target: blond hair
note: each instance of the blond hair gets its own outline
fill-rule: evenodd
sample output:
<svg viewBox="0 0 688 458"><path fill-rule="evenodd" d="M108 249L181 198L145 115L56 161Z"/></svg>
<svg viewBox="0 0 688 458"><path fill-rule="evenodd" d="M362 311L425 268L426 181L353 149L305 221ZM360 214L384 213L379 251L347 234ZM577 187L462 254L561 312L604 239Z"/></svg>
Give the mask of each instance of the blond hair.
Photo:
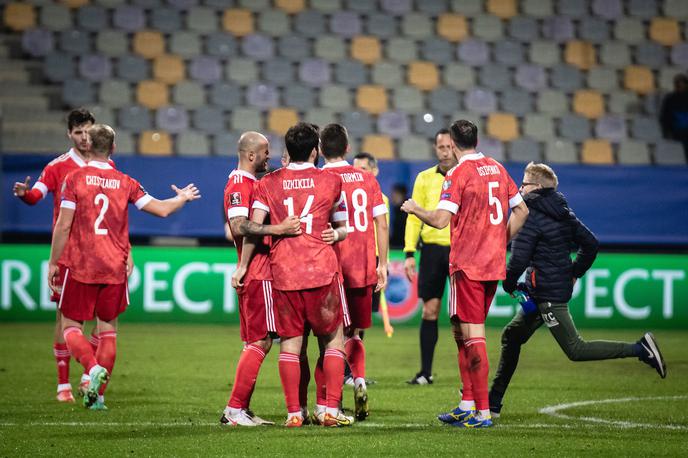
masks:
<svg viewBox="0 0 688 458"><path fill-rule="evenodd" d="M558 184L558 178L552 168L546 164L530 162L525 168L525 172L535 183L539 184L544 188L557 188Z"/></svg>
<svg viewBox="0 0 688 458"><path fill-rule="evenodd" d="M91 142L91 148L94 153L101 154L109 154L112 150L114 142L115 134L114 130L110 126L103 124L94 124L88 131Z"/></svg>

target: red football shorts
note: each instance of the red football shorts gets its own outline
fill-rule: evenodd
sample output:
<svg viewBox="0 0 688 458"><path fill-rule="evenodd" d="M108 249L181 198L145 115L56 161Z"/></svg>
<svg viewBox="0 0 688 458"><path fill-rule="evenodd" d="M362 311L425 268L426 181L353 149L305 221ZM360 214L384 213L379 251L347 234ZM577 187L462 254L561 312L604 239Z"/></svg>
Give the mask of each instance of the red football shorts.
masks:
<svg viewBox="0 0 688 458"><path fill-rule="evenodd" d="M103 321L112 321L125 311L129 303L127 282L116 284L92 284L82 283L71 278L67 268L63 284L61 297L58 307L64 316L75 321L88 321L96 317Z"/></svg>
<svg viewBox="0 0 688 458"><path fill-rule="evenodd" d="M321 287L304 290L288 291L274 290L274 300L278 305L276 309L278 335L282 337L291 337L302 336L306 330L310 328L317 337L334 333L343 320L346 327L350 324L343 289L336 275L331 284Z"/></svg>
<svg viewBox="0 0 688 458"><path fill-rule="evenodd" d="M374 286L366 286L368 287L356 288L346 288L345 291L347 304L352 328L366 329L372 326L372 310L373 292Z"/></svg>
<svg viewBox="0 0 688 458"><path fill-rule="evenodd" d="M241 338L245 343L250 343L262 340L267 336L269 332L276 332L275 316L273 306L273 297L272 282L269 280L253 280L246 283L238 292L238 297L240 317Z"/></svg>
<svg viewBox="0 0 688 458"><path fill-rule="evenodd" d="M496 291L498 281L475 281L468 278L463 271L456 271L450 278L449 317L457 316L461 322L477 324L484 324L491 303Z"/></svg>
<svg viewBox="0 0 688 458"><path fill-rule="evenodd" d="M60 265L58 265L58 271L57 275L56 284L62 284L64 280L64 275L65 267ZM60 299L60 293L51 290L51 295L50 300L53 302L59 303Z"/></svg>

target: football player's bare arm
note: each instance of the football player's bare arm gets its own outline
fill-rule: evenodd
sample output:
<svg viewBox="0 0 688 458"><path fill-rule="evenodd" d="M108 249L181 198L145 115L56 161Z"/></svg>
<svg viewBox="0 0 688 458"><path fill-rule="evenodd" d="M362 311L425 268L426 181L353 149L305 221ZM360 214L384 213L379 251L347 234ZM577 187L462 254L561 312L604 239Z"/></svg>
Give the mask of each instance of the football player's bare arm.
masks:
<svg viewBox="0 0 688 458"><path fill-rule="evenodd" d="M299 217L295 216L289 216L277 225L269 225L259 224L250 220L244 216L238 216L230 219L230 225L233 233L243 236L262 236L266 235L273 236L284 236L299 235L301 232L301 225Z"/></svg>
<svg viewBox="0 0 688 458"><path fill-rule="evenodd" d="M60 286L55 283L59 272L57 263L63 252L69 237L74 216L75 211L74 209L62 207L55 225L51 245L51 249L49 261L48 278L50 288L55 292Z"/></svg>
<svg viewBox="0 0 688 458"><path fill-rule="evenodd" d="M507 224L507 233L508 237L507 244L511 241L524 225L529 213L526 203L522 201L519 204L511 209L511 214L509 217Z"/></svg>
<svg viewBox="0 0 688 458"><path fill-rule="evenodd" d="M244 237L242 246L241 255L237 268L232 276L232 285L235 289L243 286L243 279L246 273L249 264L254 254L256 246L256 236L248 235ZM255 207L251 216L251 222L262 225L267 215L267 211Z"/></svg>
<svg viewBox="0 0 688 458"><path fill-rule="evenodd" d="M333 244L337 242L341 241L345 239L347 235L346 222L344 221L335 221L328 224L328 228L322 231L321 236L322 240L329 244Z"/></svg>
<svg viewBox="0 0 688 458"><path fill-rule="evenodd" d="M408 199L401 205L401 210L407 213L415 215L424 223L438 229L442 229L448 225L451 219L452 213L447 210L441 209L427 210L420 206L412 199Z"/></svg>
<svg viewBox="0 0 688 458"><path fill-rule="evenodd" d="M154 215L165 218L179 210L188 202L199 199L201 196L197 187L192 183L181 189L172 184L171 187L177 195L171 198L163 200L159 200L154 198L143 207L142 210Z"/></svg>
<svg viewBox="0 0 688 458"><path fill-rule="evenodd" d="M376 234L379 259L377 269L377 276L378 280L375 289L375 293L385 288L387 283L388 255L389 233L386 214L382 214L374 217L374 222L376 229Z"/></svg>

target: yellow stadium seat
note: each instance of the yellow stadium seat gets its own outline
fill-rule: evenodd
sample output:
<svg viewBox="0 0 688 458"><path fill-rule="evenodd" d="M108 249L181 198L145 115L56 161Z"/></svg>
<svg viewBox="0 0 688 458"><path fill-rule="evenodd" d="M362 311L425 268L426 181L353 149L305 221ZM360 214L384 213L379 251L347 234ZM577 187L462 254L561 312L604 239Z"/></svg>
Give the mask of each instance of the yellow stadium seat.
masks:
<svg viewBox="0 0 688 458"><path fill-rule="evenodd" d="M153 75L154 79L170 85L177 83L185 78L185 68L183 60L179 56L173 55L163 55L155 58L153 62Z"/></svg>
<svg viewBox="0 0 688 458"><path fill-rule="evenodd" d="M156 109L169 104L169 93L168 86L160 81L150 80L138 82L136 93L137 103L150 109Z"/></svg>
<svg viewBox="0 0 688 458"><path fill-rule="evenodd" d="M388 110L388 99L386 91L384 87L376 85L363 85L358 87L356 97L356 103L358 107L372 114L379 114Z"/></svg>
<svg viewBox="0 0 688 458"><path fill-rule="evenodd" d="M229 9L224 12L222 23L224 30L236 36L241 37L248 35L254 32L254 20L253 16L249 10L241 9Z"/></svg>
<svg viewBox="0 0 688 458"><path fill-rule="evenodd" d="M583 144L581 152L581 158L583 163L592 164L614 164L614 158L612 148L610 143L608 140L596 139L588 139Z"/></svg>
<svg viewBox="0 0 688 458"><path fill-rule="evenodd" d="M139 137L138 147L139 153L145 155L168 156L173 154L172 141L171 137L167 132L159 131L142 131Z"/></svg>
<svg viewBox="0 0 688 458"><path fill-rule="evenodd" d="M577 90L573 97L573 111L580 115L590 119L596 119L602 116L605 112L603 96L598 92L594 90L585 90Z"/></svg>
<svg viewBox="0 0 688 458"><path fill-rule="evenodd" d="M370 36L357 36L352 39L351 46L351 57L365 64L372 64L380 60L381 56L381 45L378 38Z"/></svg>
<svg viewBox="0 0 688 458"><path fill-rule="evenodd" d="M305 0L275 0L275 6L280 9L290 14L295 14L300 12L304 9L305 5Z"/></svg>
<svg viewBox="0 0 688 458"><path fill-rule="evenodd" d="M626 89L630 90L642 95L653 93L656 89L655 85L654 76L651 70L644 66L633 65L626 67L624 77L624 85Z"/></svg>
<svg viewBox="0 0 688 458"><path fill-rule="evenodd" d="M652 40L665 46L673 46L681 41L681 35L678 22L673 18L653 18L650 24L649 35Z"/></svg>
<svg viewBox="0 0 688 458"><path fill-rule="evenodd" d="M36 26L36 11L32 5L24 3L10 3L5 6L4 13L4 24L10 29L17 31L22 31Z"/></svg>
<svg viewBox="0 0 688 458"><path fill-rule="evenodd" d="M439 35L448 41L453 42L458 42L464 40L469 35L467 22L465 17L459 14L449 13L443 13L438 17L437 24L437 34Z"/></svg>
<svg viewBox="0 0 688 458"><path fill-rule="evenodd" d="M517 14L517 9L516 0L488 0L487 5L487 11L490 13L503 19L507 19L512 17Z"/></svg>
<svg viewBox="0 0 688 458"><path fill-rule="evenodd" d="M408 83L421 90L429 91L435 89L439 84L439 73L435 64L431 62L419 61L414 61L409 64L408 71Z"/></svg>
<svg viewBox="0 0 688 458"><path fill-rule="evenodd" d="M163 55L165 51L165 41L161 32L149 30L136 32L133 39L133 51L143 57L150 59Z"/></svg>
<svg viewBox="0 0 688 458"><path fill-rule="evenodd" d="M394 145L392 140L389 136L383 135L375 135L371 134L364 137L361 148L361 151L371 152L377 159L394 159Z"/></svg>
<svg viewBox="0 0 688 458"><path fill-rule="evenodd" d="M583 70L588 70L596 65L596 54L594 46L591 43L583 41L574 40L567 42L565 52L565 60L568 64L579 68Z"/></svg>
<svg viewBox="0 0 688 458"><path fill-rule="evenodd" d="M515 115L508 113L492 113L488 116L487 125L487 134L503 142L517 139L520 135L518 121Z"/></svg>
<svg viewBox="0 0 688 458"><path fill-rule="evenodd" d="M90 0L62 0L62 2L61 3L70 8L79 8L86 5L90 3Z"/></svg>
<svg viewBox="0 0 688 458"><path fill-rule="evenodd" d="M269 130L278 135L285 135L288 129L298 123L299 119L298 113L294 110L290 108L272 108L268 115L268 126Z"/></svg>

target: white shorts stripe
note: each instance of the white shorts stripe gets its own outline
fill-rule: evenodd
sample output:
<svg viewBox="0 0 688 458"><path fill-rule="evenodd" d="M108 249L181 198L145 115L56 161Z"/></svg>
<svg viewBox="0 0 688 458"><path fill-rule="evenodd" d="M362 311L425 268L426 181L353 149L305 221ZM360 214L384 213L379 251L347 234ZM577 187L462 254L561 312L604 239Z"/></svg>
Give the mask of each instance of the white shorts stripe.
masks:
<svg viewBox="0 0 688 458"><path fill-rule="evenodd" d="M65 276L63 281L62 288L60 292L60 299L58 305L58 309L61 309L62 302L64 295L65 286L67 281L69 269L66 269L65 272Z"/></svg>
<svg viewBox="0 0 688 458"><path fill-rule="evenodd" d="M269 332L277 332L274 314L274 310L273 293L271 284L271 280L264 280L264 289L266 292L266 311L267 327Z"/></svg>
<svg viewBox="0 0 688 458"><path fill-rule="evenodd" d="M337 283L339 288L343 314L343 322L345 328L351 325L351 322L348 310L348 306L344 289L338 277L337 278Z"/></svg>
<svg viewBox="0 0 688 458"><path fill-rule="evenodd" d="M452 316L456 315L456 304L455 291L454 276L450 274L450 280L449 307L449 316L452 317Z"/></svg>

